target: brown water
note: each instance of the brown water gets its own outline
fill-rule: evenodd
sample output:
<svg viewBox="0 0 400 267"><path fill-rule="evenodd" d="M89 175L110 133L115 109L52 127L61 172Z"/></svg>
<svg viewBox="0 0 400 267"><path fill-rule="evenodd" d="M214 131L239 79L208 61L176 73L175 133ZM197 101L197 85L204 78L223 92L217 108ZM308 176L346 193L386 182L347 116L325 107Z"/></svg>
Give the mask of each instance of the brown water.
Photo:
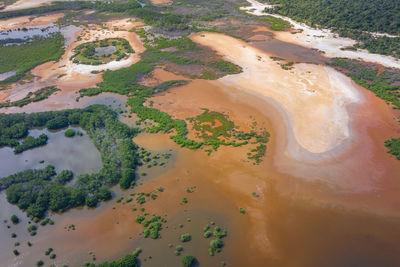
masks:
<svg viewBox="0 0 400 267"><path fill-rule="evenodd" d="M400 197L399 162L387 154L382 141L397 134L399 129L389 108L371 93L359 88L365 99L360 105L349 107L352 133L349 147L319 162L295 160L285 154L287 127L281 112L265 99L231 88L223 87L220 83L197 80L152 98L155 106L177 118L187 118L201 113L202 107L228 114L242 130L248 130L254 119L272 133L264 163L254 167L246 158L249 147L230 148L223 147L209 156L203 151L194 151L180 148L165 134L141 134L133 141L149 150L163 152L172 150L173 157L168 167L148 170L149 175L139 182L139 186L129 191L123 191L113 187L115 195L128 197L133 192L149 192L161 186L166 190L158 194L158 198L143 205L147 212L165 216L168 221L161 232L162 238L158 240L144 239L140 234L144 229L133 221L140 211L133 211L132 207L141 208L134 202L117 204L114 200L103 204L97 209L75 209L63 215L53 215L56 225L40 227L38 236L32 238L27 235L26 221L7 230L5 223L0 226L3 232L0 253L0 266L20 265L31 266L39 259L45 260L46 264L77 266L91 259L90 251L96 255L98 261L115 259L139 247L144 250L140 257L143 266L181 266L180 257L175 256L168 244L181 244L178 238L181 233L189 232L194 240L183 245L186 253L196 256L202 266L220 266L222 260L231 266L400 266ZM211 220L229 231L222 252L213 257L207 254L209 240L202 238L202 227ZM289 45L280 47L280 43L265 41L265 50L289 60L298 60L320 63L312 50L303 51ZM18 257L12 256L13 241L9 236L13 231L18 233L18 239L23 245L18 249L22 254ZM4 195L0 195L1 214L19 213L16 209L5 202ZM54 247L57 257L53 262L44 256L44 251L49 247ZM346 182L352 187L346 190L338 186L333 178ZM319 179L301 177L308 173L318 173ZM76 231L68 231L64 227L72 223L76 225ZM170 75L159 73L159 80L170 79ZM195 193L186 193L186 188L196 186ZM25 240L31 240L34 246L29 249L25 244ZM183 196L188 198L189 204L181 204ZM238 208L246 209L246 215L239 214ZM185 226L181 229L176 226L180 223Z"/></svg>

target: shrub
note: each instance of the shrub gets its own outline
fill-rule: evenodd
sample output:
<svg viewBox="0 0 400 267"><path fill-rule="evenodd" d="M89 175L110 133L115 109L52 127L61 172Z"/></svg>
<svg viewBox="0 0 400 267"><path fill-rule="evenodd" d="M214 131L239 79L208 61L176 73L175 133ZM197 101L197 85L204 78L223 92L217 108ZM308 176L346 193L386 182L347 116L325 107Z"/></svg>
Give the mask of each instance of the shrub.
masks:
<svg viewBox="0 0 400 267"><path fill-rule="evenodd" d="M76 133L75 130L71 129L67 129L64 133L65 136L68 137L74 137Z"/></svg>
<svg viewBox="0 0 400 267"><path fill-rule="evenodd" d="M132 184L134 182L135 176L135 171L132 169L124 169L122 172L122 177L120 180L120 187L124 189L128 189Z"/></svg>
<svg viewBox="0 0 400 267"><path fill-rule="evenodd" d="M13 214L10 219L12 223L16 224L19 223L20 220L19 219L15 214Z"/></svg>
<svg viewBox="0 0 400 267"><path fill-rule="evenodd" d="M182 234L180 237L180 241L183 242L189 242L191 239L191 237L189 233L184 233L186 234Z"/></svg>
<svg viewBox="0 0 400 267"><path fill-rule="evenodd" d="M187 267L191 267L194 266L194 265L196 261L195 257L194 257L190 255L184 255L182 258L182 262L183 266Z"/></svg>
<svg viewBox="0 0 400 267"><path fill-rule="evenodd" d="M212 234L210 231L206 231L204 234L205 239L206 238L209 238Z"/></svg>
<svg viewBox="0 0 400 267"><path fill-rule="evenodd" d="M85 202L88 207L96 207L98 202L97 198L93 196L89 196L91 197L86 198L86 201Z"/></svg>

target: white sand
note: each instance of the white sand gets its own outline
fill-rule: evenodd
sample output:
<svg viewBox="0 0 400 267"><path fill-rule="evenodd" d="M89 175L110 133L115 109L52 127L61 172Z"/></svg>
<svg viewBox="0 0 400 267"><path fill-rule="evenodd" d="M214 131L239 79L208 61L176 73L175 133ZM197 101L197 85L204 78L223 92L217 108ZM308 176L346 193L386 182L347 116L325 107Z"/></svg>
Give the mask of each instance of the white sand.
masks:
<svg viewBox="0 0 400 267"><path fill-rule="evenodd" d="M312 153L323 153L334 149L350 136L349 123L349 118L346 106L351 103L355 103L361 100L356 87L349 78L332 68L313 64L296 64L292 70L283 70L279 64L271 59L269 55L258 49L240 40L222 34L212 33L202 33L192 36L192 40L202 45L207 46L216 51L230 61L242 67L244 71L237 75L231 75L223 77L219 81L232 86L270 98L277 102L284 111L288 120L286 123L292 128L295 140L304 149ZM289 144L290 149L297 146Z"/></svg>
<svg viewBox="0 0 400 267"><path fill-rule="evenodd" d="M250 6L240 8L247 11L250 14L258 16L268 15L284 19L292 24L292 28L296 30L302 30L302 32L294 34L289 32L274 32L276 39L286 42L288 42L303 46L320 50L324 52L326 57L341 57L355 59L361 59L365 61L381 64L384 66L389 67L400 68L400 60L393 57L370 53L366 50L350 51L346 51L339 49L344 47L353 46L357 41L347 38L339 37L334 33L327 29L314 29L302 23L299 23L289 18L278 15L265 13L263 12L265 8L270 8L271 5L262 4L255 0L246 0L252 5ZM380 35L393 36L388 34L376 33L372 33L376 35Z"/></svg>

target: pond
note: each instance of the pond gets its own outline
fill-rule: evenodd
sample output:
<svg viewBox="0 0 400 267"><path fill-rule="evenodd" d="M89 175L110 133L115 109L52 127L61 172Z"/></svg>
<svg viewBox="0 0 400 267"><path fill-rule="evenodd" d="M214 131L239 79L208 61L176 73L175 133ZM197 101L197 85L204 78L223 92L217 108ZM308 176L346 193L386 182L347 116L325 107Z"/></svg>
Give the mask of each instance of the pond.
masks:
<svg viewBox="0 0 400 267"><path fill-rule="evenodd" d="M84 132L84 136L76 136L72 138L68 138L64 136L64 130L53 132L46 129L36 129L30 130L29 135L36 137L43 133L49 137L48 144L43 146L26 151L20 154L15 154L12 148L6 147L0 149L0 178L23 170L34 168L42 168L49 164L56 166L57 171L65 169L71 170L76 174L97 172L101 168L102 164L100 154L89 137L81 128L71 127L70 128ZM44 163L39 162L44 159Z"/></svg>
<svg viewBox="0 0 400 267"><path fill-rule="evenodd" d="M49 164L54 165L58 171L65 169L72 170L75 175L86 173L94 173L99 171L102 166L100 154L85 131L78 127L68 127L83 132L83 136L76 136L72 138L68 138L64 136L64 130L54 132L47 129L31 129L28 135L36 137L43 133L49 137L47 145L32 149L19 154L15 154L12 148L6 147L0 149L0 177L4 177L22 170L39 168L43 168ZM0 234L0 259L6 259L11 255L15 241L29 240L29 235L27 229L28 222L29 220L24 212L20 210L17 206L9 204L7 201L5 191L0 192L0 217L1 221ZM20 219L21 223L14 225L8 221L12 214L16 214ZM11 232L15 232L18 236L15 240L10 238ZM26 246L26 244L21 243L21 246ZM44 159L44 163L39 162ZM8 229L7 225L11 226Z"/></svg>

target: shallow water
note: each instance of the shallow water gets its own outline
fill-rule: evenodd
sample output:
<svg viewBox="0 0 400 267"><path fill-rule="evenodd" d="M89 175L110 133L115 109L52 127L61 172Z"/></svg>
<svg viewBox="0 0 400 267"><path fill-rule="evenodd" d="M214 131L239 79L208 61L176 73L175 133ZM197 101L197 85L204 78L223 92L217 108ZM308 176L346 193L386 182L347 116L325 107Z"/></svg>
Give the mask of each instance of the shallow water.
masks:
<svg viewBox="0 0 400 267"><path fill-rule="evenodd" d="M19 154L15 154L11 148L5 147L0 149L0 178L23 170L44 168L48 164L54 165L57 171L68 169L73 171L75 175L86 173L91 173L99 171L102 165L100 154L85 131L80 128L74 127L69 127L73 129L82 131L85 135L68 138L64 136L64 130L53 132L46 129L36 129L30 130L29 135L36 137L43 133L49 137L47 145L29 150ZM21 260L23 258L14 259L10 257L14 248L14 242L21 242L21 247L16 248L20 251L27 247L26 241L34 239L29 236L27 229L29 219L26 216L17 206L9 204L6 199L5 191L0 192L0 241L0 257L1 261L0 266L9 266L10 262ZM21 222L15 226L9 222L4 224L4 220L8 220L12 214L16 214L20 218ZM18 235L16 239L9 238L13 231ZM38 231L45 231L52 227L48 226ZM11 260L6 263L7 258ZM39 162L44 159L44 163ZM39 238L44 238L41 234ZM48 249L43 246L43 250ZM35 240L39 239L36 236ZM10 229L6 227L9 225Z"/></svg>
<svg viewBox="0 0 400 267"><path fill-rule="evenodd" d="M14 71L11 71L3 73L0 74L0 81L2 81L16 74L16 73L15 69Z"/></svg>
<svg viewBox="0 0 400 267"><path fill-rule="evenodd" d="M0 177L4 177L19 171L34 168L42 168L49 164L56 166L57 171L65 169L71 170L76 174L97 172L101 168L102 164L100 154L87 134L80 128L70 127L70 128L84 132L84 136L76 136L72 138L68 138L64 136L64 130L52 132L47 129L34 129L30 130L29 135L36 137L43 133L45 133L49 138L47 145L28 150L19 154L15 154L12 148L6 147L0 149ZM45 160L43 164L40 163L41 160Z"/></svg>
<svg viewBox="0 0 400 267"><path fill-rule="evenodd" d="M0 32L0 41L4 40L11 39L9 44L13 44L13 39L20 39L27 40L31 39L35 37L44 37L44 38L48 37L52 34L60 31L60 28L56 25L52 23L50 23L50 24L42 26L29 26L27 27L14 29Z"/></svg>

